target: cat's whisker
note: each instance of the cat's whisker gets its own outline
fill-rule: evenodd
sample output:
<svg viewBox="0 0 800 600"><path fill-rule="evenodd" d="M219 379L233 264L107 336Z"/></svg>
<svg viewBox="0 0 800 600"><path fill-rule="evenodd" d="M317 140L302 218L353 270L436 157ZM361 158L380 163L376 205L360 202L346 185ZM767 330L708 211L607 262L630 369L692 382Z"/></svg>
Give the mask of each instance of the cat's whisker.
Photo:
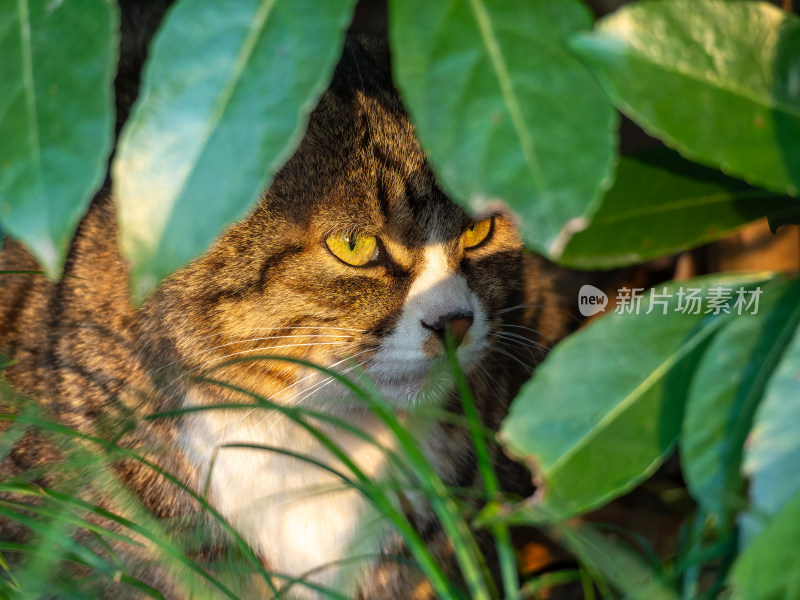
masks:
<svg viewBox="0 0 800 600"><path fill-rule="evenodd" d="M326 325L306 326L287 326L275 326L253 327L249 328L252 332L271 331L282 331L307 330L309 329L317 331L323 330L342 331L347 331L355 333L363 333L367 331L366 329L346 328ZM196 337L195 340L202 340L217 336L220 334L216 333Z"/></svg>
<svg viewBox="0 0 800 600"><path fill-rule="evenodd" d="M184 377L199 369L206 367L211 364L229 358L243 354L255 352L271 351L278 349L315 346L346 345L346 342L321 342L319 343L313 343L291 344L272 346L266 346L233 353L207 361L185 372L169 383L162 389L167 389Z"/></svg>
<svg viewBox="0 0 800 600"><path fill-rule="evenodd" d="M537 308L553 310L568 316L578 323L582 321L573 314L567 310L558 306L546 305L541 305L521 304L518 305L501 309L493 313L492 316L499 316L515 310L518 310L526 308Z"/></svg>
<svg viewBox="0 0 800 600"><path fill-rule="evenodd" d="M155 369L149 372L148 375L152 375L161 370L179 362L183 362L187 359L221 348L244 343L259 341L267 341L277 339L294 339L300 337L300 335L281 335L277 336L263 337L244 339L235 341L208 348L188 355L179 360L173 361ZM300 334L305 338L309 338L328 337L350 339L352 335L328 334Z"/></svg>
<svg viewBox="0 0 800 600"><path fill-rule="evenodd" d="M515 340L527 346L534 347L541 351L543 353L550 353L550 348L523 335L511 332L500 331L493 334L494 335L509 340Z"/></svg>
<svg viewBox="0 0 800 600"><path fill-rule="evenodd" d="M544 356L542 349L537 346L530 344L529 340L506 337L501 334L493 334L492 338L495 342L500 343L509 348L511 344L524 350L533 358L533 349L537 350Z"/></svg>
<svg viewBox="0 0 800 600"><path fill-rule="evenodd" d="M368 348L333 364L338 365L346 361L351 361L355 358L369 352L375 352L376 348ZM341 377L357 368L362 368L367 363L368 359L353 365L339 372ZM313 386L304 392L304 395L298 400L297 404L298 404L308 397L312 391L317 391L320 387L325 387L318 384L314 384L318 386L316 390ZM325 386L331 380L336 378L330 375L326 380Z"/></svg>
<svg viewBox="0 0 800 600"><path fill-rule="evenodd" d="M254 406L243 415L240 419L224 428L220 434L220 438L215 446L218 445L224 436L229 430L242 422L260 407ZM315 371L276 392L272 396L276 398L290 389L298 385L304 381L317 375L318 371ZM350 356L346 357L331 364L328 368L334 368L345 362L374 349L368 348ZM281 406L285 406L288 401L278 403ZM333 378L330 376L322 381L326 381ZM318 385L317 382L311 389ZM263 420L256 424L260 424Z"/></svg>
<svg viewBox="0 0 800 600"><path fill-rule="evenodd" d="M540 337L550 344L551 346L556 345L554 341L550 339L539 331L530 327L519 325L507 323L501 323L500 328L510 328L527 330Z"/></svg>
<svg viewBox="0 0 800 600"><path fill-rule="evenodd" d="M483 374L483 380L487 390L490 390L493 394L496 400L498 400L504 407L507 403L501 399L495 384L496 378L491 375L482 365L477 365L479 369ZM477 370L475 374L480 374Z"/></svg>
<svg viewBox="0 0 800 600"><path fill-rule="evenodd" d="M506 332L499 332L492 334L493 339L499 342L501 341L507 345L510 344L523 348L533 356L539 355L544 358L550 349L523 336L517 336L511 335ZM533 355L534 350L538 353Z"/></svg>
<svg viewBox="0 0 800 600"><path fill-rule="evenodd" d="M334 382L336 378L332 376L328 376L328 377L311 387L302 396L298 398L294 406L295 407L299 406L302 402L323 388ZM264 431L265 434L269 432L286 416L285 413L280 413L270 427ZM365 362L362 362L343 371L339 374L344 375L357 368L362 367ZM258 425L270 416L267 414L256 424ZM285 405L287 403L282 403L281 406Z"/></svg>
<svg viewBox="0 0 800 600"><path fill-rule="evenodd" d="M508 377L512 377L511 373L508 369L505 362L501 361L499 357L493 353L490 353L487 358L493 361L501 368L502 368L505 373Z"/></svg>
<svg viewBox="0 0 800 600"><path fill-rule="evenodd" d="M479 370L474 371L474 376L479 382L482 386L484 390L492 392L496 400L500 401L501 404L505 405L500 399L497 393L497 391L491 384L491 380L494 379L490 377L488 373L482 365L477 365Z"/></svg>
<svg viewBox="0 0 800 600"><path fill-rule="evenodd" d="M317 390L336 378L333 376L326 376L323 380L314 384L309 388L301 393L304 394L299 398L297 404ZM353 355L340 360L332 364L329 368L332 368L352 359L367 352L374 350L370 348L361 351ZM272 396L277 397L292 387L307 379L317 374L313 373L298 381L284 388ZM343 375L351 371L355 368L362 366L365 362L360 363L360 364L350 367L338 374ZM285 406L290 401L288 400L279 403L279 406Z"/></svg>
<svg viewBox="0 0 800 600"><path fill-rule="evenodd" d="M506 333L507 332L501 332L493 334L493 339L500 340L524 348L533 359L538 355L541 359L545 359L550 350L546 347L531 340L525 337ZM538 352L538 354L534 354L534 350Z"/></svg>
<svg viewBox="0 0 800 600"><path fill-rule="evenodd" d="M495 343L516 356L520 359L520 354L523 350L529 359L533 361L534 367L538 364L537 356L534 353L534 349L518 340L506 340L496 339ZM543 353L541 357L542 359L545 357Z"/></svg>
<svg viewBox="0 0 800 600"><path fill-rule="evenodd" d="M246 411L242 417L234 422L228 425L220 432L217 442L210 447L214 448L218 448L224 437L230 430L245 421L260 406L254 406ZM343 363L367 352L374 350L373 348L368 348L353 355L344 358L331 364L329 368L333 368ZM309 378L315 376L316 372L308 375L284 388L275 394L280 394L304 381ZM189 475L186 482L186 486L189 486L191 480L196 474L202 463L198 464ZM280 414L273 425L265 431L265 433L270 431L285 414ZM344 373L348 372L354 368L363 366L364 362L357 365L346 370ZM255 425L258 425L271 414L271 410L266 416ZM330 376L323 382L328 383L334 378ZM288 401L280 404L282 406L288 403ZM182 489L181 495L184 493Z"/></svg>
<svg viewBox="0 0 800 600"><path fill-rule="evenodd" d="M298 405L304 400L323 387L324 387L337 378L329 375L325 381L324 385L316 384L316 387L313 386L307 390L305 392L297 401L296 405ZM362 361L362 362L351 366L339 372L339 376L343 376L355 369L363 367L366 361ZM369 349L358 353L346 359L349 360L374 349Z"/></svg>
<svg viewBox="0 0 800 600"><path fill-rule="evenodd" d="M249 328L253 333L267 331L272 331L291 332L295 330L334 331L340 332L344 331L352 333L345 335L341 337L349 337L353 334L366 332L368 330L363 329L347 328L325 325L309 326L290 326L270 326ZM205 352L229 345L233 345L250 341L267 340L282 337L297 337L301 336L308 337L319 335L325 336L334 334L319 333L313 334L302 332L295 336L290 335L248 339L232 342L197 352L189 355L183 358L189 358ZM176 360L149 371L147 375L151 375L163 369L182 361ZM201 336L194 338L199 341L214 337L219 337L218 333ZM137 356L137 363L145 349L141 348Z"/></svg>
<svg viewBox="0 0 800 600"><path fill-rule="evenodd" d="M344 358L333 363L327 368L332 369L337 366L367 352L375 350L372 348L368 348L350 356ZM308 375L289 385L274 394L276 396L282 394L291 388L312 377L316 376L319 372L315 371Z"/></svg>
<svg viewBox="0 0 800 600"><path fill-rule="evenodd" d="M558 309L558 307L543 305L523 304L519 304L514 306L504 308L498 310L493 313L492 312L493 316L505 314L512 311L527 308L543 308Z"/></svg>
<svg viewBox="0 0 800 600"><path fill-rule="evenodd" d="M508 357L515 361L525 368L528 372L532 371L534 367L527 364L523 361L509 352L495 345L494 350ZM511 348L505 347L509 350Z"/></svg>

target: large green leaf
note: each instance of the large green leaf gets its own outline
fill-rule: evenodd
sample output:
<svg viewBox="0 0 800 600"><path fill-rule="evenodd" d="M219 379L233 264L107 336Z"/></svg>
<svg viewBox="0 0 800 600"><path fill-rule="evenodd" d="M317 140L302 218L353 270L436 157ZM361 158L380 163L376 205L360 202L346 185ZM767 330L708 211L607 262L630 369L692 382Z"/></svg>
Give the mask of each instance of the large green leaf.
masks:
<svg viewBox="0 0 800 600"><path fill-rule="evenodd" d="M620 108L648 131L693 160L721 168L726 172L786 194L796 195L800 176L800 88L795 84L800 74L800 19L764 2L730 2L723 0L676 0L668 2L644 2L630 5L601 20L594 32L577 36L573 41L574 50L588 65Z"/></svg>
<svg viewBox="0 0 800 600"><path fill-rule="evenodd" d="M745 450L744 471L750 478L749 494L751 502L750 517L748 521L747 533L749 538L760 530L764 520L776 514L792 496L800 493L800 477L796 476L800 462L800 436L797 429L800 422L800 329L795 329L792 339L767 385L763 399L756 413L753 427L748 437Z"/></svg>
<svg viewBox="0 0 800 600"><path fill-rule="evenodd" d="M123 133L112 171L120 216L122 249L132 262L133 295L140 300L165 275L207 248L224 226L241 217L299 141L311 110L327 85L343 45L344 30L350 19L354 0L319 2L312 0L183 0L171 10L153 43L143 77L142 94Z"/></svg>
<svg viewBox="0 0 800 600"><path fill-rule="evenodd" d="M59 272L71 237L93 194L103 181L113 138L113 105L112 84L116 63L118 18L115 3L110 0L87 0L83 2L55 2L44 0L0 1L0 219L6 232L24 242L52 277Z"/></svg>
<svg viewBox="0 0 800 600"><path fill-rule="evenodd" d="M601 318L571 336L554 349L548 358L521 391L502 427L501 438L510 451L532 465L539 487L536 497L545 513L565 516L593 508L630 489L649 475L673 446L680 429L685 393L696 357L714 332L730 315L707 313L708 301L698 307L686 301L691 289L698 289L697 298L710 298L709 290L721 286L733 288L751 285L764 277L755 276L717 276L670 284L642 297L639 313L615 313ZM636 307L628 303L619 306Z"/></svg>
<svg viewBox="0 0 800 600"><path fill-rule="evenodd" d="M772 519L763 531L739 557L732 570L731 579L738 594L733 597L748 600L796 599L800 596L800 553L796 550L800 539L800 494L795 494ZM797 471L796 465L785 475L790 476Z"/></svg>
<svg viewBox="0 0 800 600"><path fill-rule="evenodd" d="M729 529L734 512L743 505L743 483L740 473L744 443L768 379L778 363L800 319L800 280L760 288L758 314L734 315L717 335L698 364L688 392L686 410L681 437L681 459L684 473L692 495L706 512L717 517L719 526L724 530ZM747 301L755 297L748 294Z"/></svg>
<svg viewBox="0 0 800 600"><path fill-rule="evenodd" d="M615 182L586 230L576 233L568 242L559 262L568 266L583 269L610 268L642 262L651 258L673 253L721 238L752 220L798 205L797 200L752 187L738 179L731 178L718 171L689 162L670 150L660 149L620 159Z"/></svg>
<svg viewBox="0 0 800 600"><path fill-rule="evenodd" d="M590 13L576 0L527 0L431 2L427 0L394 0L390 2L390 32L396 79L425 149L430 153L442 184L459 201L479 212L501 200L521 217L522 234L532 246L543 253L558 253L561 233L590 215L610 181L614 154L616 114L605 95L585 68L566 50L566 37L591 26Z"/></svg>

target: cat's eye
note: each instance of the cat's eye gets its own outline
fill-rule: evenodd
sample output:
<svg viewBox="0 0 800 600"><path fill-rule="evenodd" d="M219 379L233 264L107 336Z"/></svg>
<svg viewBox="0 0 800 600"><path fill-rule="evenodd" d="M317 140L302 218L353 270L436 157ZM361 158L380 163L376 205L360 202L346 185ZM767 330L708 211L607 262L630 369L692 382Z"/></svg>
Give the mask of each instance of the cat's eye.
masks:
<svg viewBox="0 0 800 600"><path fill-rule="evenodd" d="M347 264L354 266L364 266L377 258L378 250L377 238L375 236L350 233L337 233L327 237L326 244L332 254Z"/></svg>
<svg viewBox="0 0 800 600"><path fill-rule="evenodd" d="M462 234L462 238L464 243L464 248L468 249L476 247L485 241L491 232L492 226L492 218L488 218L475 223Z"/></svg>

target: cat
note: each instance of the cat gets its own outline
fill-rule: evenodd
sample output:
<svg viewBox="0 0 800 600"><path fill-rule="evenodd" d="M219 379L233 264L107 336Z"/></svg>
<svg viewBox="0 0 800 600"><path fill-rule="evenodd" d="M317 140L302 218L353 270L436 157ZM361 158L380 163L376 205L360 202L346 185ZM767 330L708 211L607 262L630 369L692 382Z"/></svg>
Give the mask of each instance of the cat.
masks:
<svg viewBox="0 0 800 600"><path fill-rule="evenodd" d="M229 227L206 253L169 277L137 311L128 298L128 265L118 252L114 200L106 191L97 195L77 231L66 261L65 277L54 283L30 273L0 276L0 352L13 361L3 375L18 390L37 399L52 418L62 424L134 450L208 500L271 571L297 576L355 555L372 554L373 559L317 570L309 581L357 598L422 598L435 596L420 570L391 556L409 554L400 537L382 522L362 494L319 466L279 453L230 445L268 446L311 457L339 470L343 464L291 417L255 405L254 395L284 406L312 409L361 429L388 449L397 444L389 428L342 384L302 364L258 358L267 354L306 360L352 376L361 373L374 383L446 484L465 487L481 485L468 429L460 424L416 415L432 406L458 413L460 401L446 367L445 339L451 337L484 426L496 430L516 392L549 346L566 333L567 324L559 311L555 279L547 262L525 252L512 217L501 211L471 216L443 193L391 80L388 50L381 40L349 38L330 86L311 115L304 139L249 215ZM167 522L199 513L196 499L149 466L134 460L119 460L113 466L117 478L156 517ZM452 548L426 502L410 490L399 494L400 505L441 565L456 576ZM64 451L29 430L0 466L4 477L62 460ZM343 428L313 420L372 479L387 476L386 453ZM133 574L172 598L182 594L171 573L155 565L151 548L132 549L115 544ZM21 245L7 238L0 254L0 270L38 270L37 264ZM511 491L527 492L531 476L493 447L498 470ZM0 526L0 539L23 539L28 535L23 526L5 518ZM139 594L132 588L106 581L102 594L122 598ZM213 537L197 554L214 560L222 543ZM319 597L313 588L295 583L288 597ZM97 491L92 501L122 512L114 500ZM194 408L204 409L148 421L147 415ZM269 590L250 588L246 597L270 597ZM58 478L48 471L36 483L46 487ZM252 403L250 410L213 406ZM199 528L220 529L209 516Z"/></svg>

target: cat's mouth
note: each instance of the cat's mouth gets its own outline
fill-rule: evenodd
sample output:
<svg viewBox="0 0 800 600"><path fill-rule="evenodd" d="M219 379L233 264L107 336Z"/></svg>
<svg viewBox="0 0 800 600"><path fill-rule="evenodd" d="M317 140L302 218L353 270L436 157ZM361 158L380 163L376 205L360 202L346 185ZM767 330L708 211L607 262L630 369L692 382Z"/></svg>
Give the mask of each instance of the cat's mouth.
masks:
<svg viewBox="0 0 800 600"><path fill-rule="evenodd" d="M426 404L442 402L454 387L454 381L445 356L425 366L411 370L397 370L393 373L372 372L368 369L366 373L375 385L385 400L405 406L409 404Z"/></svg>

